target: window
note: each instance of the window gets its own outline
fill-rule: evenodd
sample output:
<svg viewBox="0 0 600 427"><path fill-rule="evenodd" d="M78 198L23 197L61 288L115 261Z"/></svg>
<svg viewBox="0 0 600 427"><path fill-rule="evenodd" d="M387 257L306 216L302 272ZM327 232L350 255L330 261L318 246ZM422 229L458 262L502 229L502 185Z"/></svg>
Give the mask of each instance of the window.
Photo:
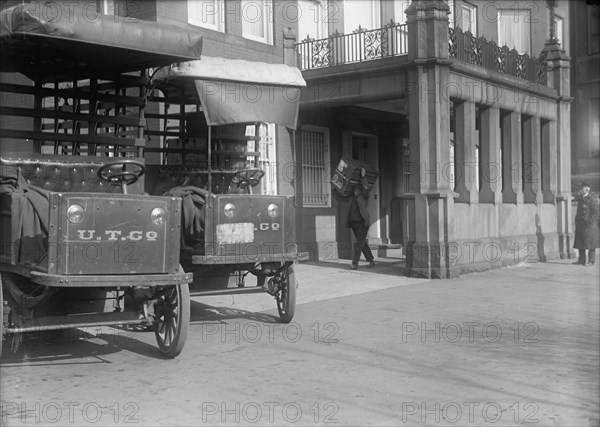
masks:
<svg viewBox="0 0 600 427"><path fill-rule="evenodd" d="M327 1L313 0L298 0L299 19L298 24L298 41L304 40L308 37L312 39L320 39L325 38L329 35L328 22L328 5Z"/></svg>
<svg viewBox="0 0 600 427"><path fill-rule="evenodd" d="M394 3L394 21L397 23L401 24L405 24L406 22L406 16L405 12L408 7L410 6L411 0L395 0Z"/></svg>
<svg viewBox="0 0 600 427"><path fill-rule="evenodd" d="M563 22L563 18L555 15L554 19L555 37L563 46L565 43L564 37Z"/></svg>
<svg viewBox="0 0 600 427"><path fill-rule="evenodd" d="M273 44L273 23L272 0L242 0L242 8L241 12L242 16L242 33L245 38L269 44Z"/></svg>
<svg viewBox="0 0 600 427"><path fill-rule="evenodd" d="M197 26L217 31L223 32L225 27L224 22L224 0L188 0L188 23Z"/></svg>
<svg viewBox="0 0 600 427"><path fill-rule="evenodd" d="M507 46L511 49L515 49L520 54L526 54L531 55L531 44L530 27L531 21L530 17L531 13L529 10L511 10L507 9L498 11L498 46Z"/></svg>
<svg viewBox="0 0 600 427"><path fill-rule="evenodd" d="M405 10L410 6L411 0L395 0L394 5L394 22L398 24L405 24L401 26L396 28L394 35L393 46L400 49L400 52L408 52L408 30L406 24L406 18Z"/></svg>
<svg viewBox="0 0 600 427"><path fill-rule="evenodd" d="M98 0L96 4L99 12L105 15L109 15L114 16L115 14L115 4L114 0Z"/></svg>
<svg viewBox="0 0 600 427"><path fill-rule="evenodd" d="M303 207L327 207L331 206L331 188L329 177L330 171L329 131L325 128L309 126L302 128L302 177Z"/></svg>
<svg viewBox="0 0 600 427"><path fill-rule="evenodd" d="M260 182L260 194L269 195L277 195L277 168L276 155L275 132L275 125L261 123L258 127L259 133L258 146L258 150L256 150L255 141L248 141L247 151L257 151L260 152L257 167L263 170L265 174ZM245 134L248 136L255 136L257 126L253 125L247 125ZM253 161L255 157L248 157L248 161Z"/></svg>
<svg viewBox="0 0 600 427"><path fill-rule="evenodd" d="M477 36L477 7L467 2L463 1L457 7L454 0L449 0L448 4L450 8L449 22L449 26L453 28L457 27L461 28L463 32L469 32L476 36Z"/></svg>
<svg viewBox="0 0 600 427"><path fill-rule="evenodd" d="M460 23L461 28L465 31L471 32L473 35L477 36L477 8L473 5L466 2L463 2L460 9L460 15L457 17Z"/></svg>
<svg viewBox="0 0 600 427"><path fill-rule="evenodd" d="M381 27L381 18L380 0L344 0L344 30L345 34L350 34L357 29L359 26L365 29L373 30Z"/></svg>

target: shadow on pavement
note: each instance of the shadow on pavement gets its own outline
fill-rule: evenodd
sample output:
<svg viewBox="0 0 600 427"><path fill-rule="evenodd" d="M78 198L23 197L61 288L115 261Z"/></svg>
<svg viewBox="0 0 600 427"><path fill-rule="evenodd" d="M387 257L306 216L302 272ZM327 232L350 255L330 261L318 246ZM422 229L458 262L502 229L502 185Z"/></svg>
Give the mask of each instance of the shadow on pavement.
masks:
<svg viewBox="0 0 600 427"><path fill-rule="evenodd" d="M191 314L190 323L191 325L209 321L223 321L233 319L245 319L258 322L267 323L280 323L279 317L263 313L253 312L231 308L232 307L216 307L191 300Z"/></svg>
<svg viewBox="0 0 600 427"><path fill-rule="evenodd" d="M41 333L28 333L23 336L22 341L15 353L11 351L11 339L7 339L3 346L0 366L5 367L24 365L33 365L38 366L68 364L87 364L110 363L102 357L122 351L128 351L143 356L158 359L164 358L157 345L152 345L134 338L135 334L150 334L153 341L155 336L151 330L143 330L124 327L105 327L106 332L91 334L80 329L72 329L48 331ZM72 362L73 359L83 359L89 359L84 362Z"/></svg>

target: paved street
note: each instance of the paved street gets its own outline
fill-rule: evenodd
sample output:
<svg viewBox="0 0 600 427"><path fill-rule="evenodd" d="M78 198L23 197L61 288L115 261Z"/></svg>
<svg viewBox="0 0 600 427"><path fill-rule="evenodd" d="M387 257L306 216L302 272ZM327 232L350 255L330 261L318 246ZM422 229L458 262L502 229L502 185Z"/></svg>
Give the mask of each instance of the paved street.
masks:
<svg viewBox="0 0 600 427"><path fill-rule="evenodd" d="M431 281L400 276L401 264L392 259L380 259L377 269L349 271L347 260L329 264L302 264L297 267L299 297L296 316L290 325L278 324L274 301L267 294L192 297L192 321L185 350L176 360L161 359L152 333L111 329L77 332L59 344L30 337L24 346L24 353L1 362L2 425L330 425L516 425L520 424L590 426L599 425L599 268L573 266L569 260L530 264L464 276L460 279Z"/></svg>

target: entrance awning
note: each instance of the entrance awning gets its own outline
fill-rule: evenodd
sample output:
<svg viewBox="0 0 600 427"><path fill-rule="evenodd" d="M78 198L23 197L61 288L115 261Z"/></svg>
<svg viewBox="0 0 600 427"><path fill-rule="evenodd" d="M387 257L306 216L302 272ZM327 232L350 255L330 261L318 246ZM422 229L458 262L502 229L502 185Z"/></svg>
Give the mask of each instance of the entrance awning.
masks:
<svg viewBox="0 0 600 427"><path fill-rule="evenodd" d="M292 129L296 128L301 88L306 86L300 70L283 64L275 64L204 56L201 60L183 63L158 70L154 77L158 88L162 90L168 102L178 103L183 100L202 104L208 126L216 125L259 122L276 123Z"/></svg>
<svg viewBox="0 0 600 427"><path fill-rule="evenodd" d="M102 71L123 73L153 67L158 67L178 62L200 59L202 47L202 35L185 30L173 25L168 25L119 16L103 15L96 10L94 2L52 2L44 3L36 2L20 5L0 11L0 37L1 59L0 71L21 72L29 76L44 79L44 76L66 75L70 72Z"/></svg>

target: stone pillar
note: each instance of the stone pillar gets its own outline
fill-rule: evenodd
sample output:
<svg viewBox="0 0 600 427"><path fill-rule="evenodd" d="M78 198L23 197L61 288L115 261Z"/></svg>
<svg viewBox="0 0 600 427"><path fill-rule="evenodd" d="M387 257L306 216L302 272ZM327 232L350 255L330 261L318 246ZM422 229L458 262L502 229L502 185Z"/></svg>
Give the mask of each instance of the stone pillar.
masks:
<svg viewBox="0 0 600 427"><path fill-rule="evenodd" d="M454 202L477 203L479 195L476 186L476 175L475 170L476 162L475 141L474 137L475 133L475 105L473 102L466 101L455 103L455 165L456 170L455 181L455 191L458 195Z"/></svg>
<svg viewBox="0 0 600 427"><path fill-rule="evenodd" d="M432 278L456 277L457 272L450 262L449 248L453 233L452 225L454 201L449 179L443 174L450 162L450 132L449 101L443 93L449 82L448 38L448 5L445 1L419 0L412 3L406 12L408 29L408 58L412 65L408 74L408 91L410 139L410 163L412 171L409 177L409 192L405 195L407 203L405 222L408 226L407 267L410 274Z"/></svg>
<svg viewBox="0 0 600 427"><path fill-rule="evenodd" d="M541 155L542 168L541 172L542 190L543 203L549 203L554 204L556 200L557 176L557 150L556 127L556 121L543 121L541 127L541 142L542 146Z"/></svg>
<svg viewBox="0 0 600 427"><path fill-rule="evenodd" d="M571 122L570 105L573 99L570 95L570 59L556 40L551 40L545 44L544 53L546 57L548 86L557 90L559 97L557 101L556 156L556 169L557 179L556 197L558 220L559 250L561 258L571 258L575 256L572 246L572 237L571 222L572 208L571 203L572 199L571 192Z"/></svg>
<svg viewBox="0 0 600 427"><path fill-rule="evenodd" d="M531 116L527 118L522 117L523 123L523 133L522 137L523 151L523 182L524 202L542 204L541 184L540 169L541 171L540 134L540 119L536 116Z"/></svg>
<svg viewBox="0 0 600 427"><path fill-rule="evenodd" d="M482 137L480 151L481 158L480 159L481 165L480 169L482 174L481 179L482 186L480 190L479 199L479 203L490 203L497 204L501 203L502 199L500 188L501 179L500 154L499 131L499 109L495 105L482 109L481 116L481 123L480 132Z"/></svg>
<svg viewBox="0 0 600 427"><path fill-rule="evenodd" d="M523 204L522 179L521 138L521 134L520 113L512 111L503 116L503 151L502 166L504 171L502 191L504 203Z"/></svg>

